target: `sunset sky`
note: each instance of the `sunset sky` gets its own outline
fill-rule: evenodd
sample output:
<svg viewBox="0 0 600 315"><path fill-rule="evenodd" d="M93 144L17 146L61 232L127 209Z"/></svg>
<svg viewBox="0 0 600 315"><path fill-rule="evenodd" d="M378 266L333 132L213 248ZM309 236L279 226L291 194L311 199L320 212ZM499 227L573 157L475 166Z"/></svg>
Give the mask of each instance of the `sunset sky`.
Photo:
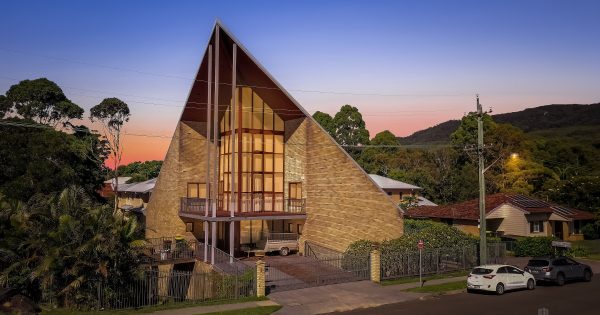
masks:
<svg viewBox="0 0 600 315"><path fill-rule="evenodd" d="M600 102L600 1L567 0L562 1L200 1L20 1L2 1L3 16L0 23L0 95L19 80L46 77L60 85L71 100L88 110L106 97L117 97L129 104L133 114L126 128L124 163L138 160L163 159L215 20L219 18L248 49L311 114L318 110L333 114L344 104L356 105L362 113L372 136L386 128L401 137L447 120L460 118L464 113L475 109L475 94L479 92L483 105L498 114L551 103L591 103Z"/></svg>

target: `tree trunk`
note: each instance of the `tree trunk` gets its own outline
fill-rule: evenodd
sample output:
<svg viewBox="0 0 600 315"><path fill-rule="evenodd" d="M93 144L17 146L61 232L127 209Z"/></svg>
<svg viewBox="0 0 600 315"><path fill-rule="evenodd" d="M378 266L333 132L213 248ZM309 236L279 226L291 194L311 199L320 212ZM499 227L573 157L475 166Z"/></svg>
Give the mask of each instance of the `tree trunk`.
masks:
<svg viewBox="0 0 600 315"><path fill-rule="evenodd" d="M114 179L115 183L114 192L114 212L116 215L118 208L118 166L117 157L115 154L114 159L115 157L114 164Z"/></svg>

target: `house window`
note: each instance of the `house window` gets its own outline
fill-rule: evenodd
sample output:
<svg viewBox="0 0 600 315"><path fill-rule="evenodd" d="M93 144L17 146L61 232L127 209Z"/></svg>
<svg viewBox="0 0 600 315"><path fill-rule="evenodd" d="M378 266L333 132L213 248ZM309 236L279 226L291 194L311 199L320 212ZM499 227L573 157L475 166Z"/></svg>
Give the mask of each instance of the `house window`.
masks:
<svg viewBox="0 0 600 315"><path fill-rule="evenodd" d="M190 198L206 198L206 184L204 183L188 183L187 186L187 197Z"/></svg>
<svg viewBox="0 0 600 315"><path fill-rule="evenodd" d="M392 196L392 192L387 191L389 192L386 193L390 196Z"/></svg>
<svg viewBox="0 0 600 315"><path fill-rule="evenodd" d="M297 224L297 233L298 235L302 235L302 224Z"/></svg>
<svg viewBox="0 0 600 315"><path fill-rule="evenodd" d="M287 233L292 233L293 231L293 225L292 223L288 223L287 229Z"/></svg>
<svg viewBox="0 0 600 315"><path fill-rule="evenodd" d="M300 182L290 182L289 185L289 199L301 199L302 197L302 183Z"/></svg>
<svg viewBox="0 0 600 315"><path fill-rule="evenodd" d="M530 222L530 232L533 233L539 233L544 232L544 226L543 221L534 221Z"/></svg>

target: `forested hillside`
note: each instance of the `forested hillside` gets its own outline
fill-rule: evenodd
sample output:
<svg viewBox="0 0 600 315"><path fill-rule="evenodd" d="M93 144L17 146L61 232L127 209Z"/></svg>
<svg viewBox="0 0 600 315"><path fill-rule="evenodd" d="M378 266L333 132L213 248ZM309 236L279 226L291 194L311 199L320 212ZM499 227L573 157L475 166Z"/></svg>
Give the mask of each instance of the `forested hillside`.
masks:
<svg viewBox="0 0 600 315"><path fill-rule="evenodd" d="M577 104L563 105L548 105L531 108L516 112L492 115L495 122L502 123L508 123L526 132L549 129L569 127L600 125L600 103L586 105ZM459 127L460 120L450 120L429 128L414 133L408 137L398 138L402 144L424 144L449 143L451 134Z"/></svg>

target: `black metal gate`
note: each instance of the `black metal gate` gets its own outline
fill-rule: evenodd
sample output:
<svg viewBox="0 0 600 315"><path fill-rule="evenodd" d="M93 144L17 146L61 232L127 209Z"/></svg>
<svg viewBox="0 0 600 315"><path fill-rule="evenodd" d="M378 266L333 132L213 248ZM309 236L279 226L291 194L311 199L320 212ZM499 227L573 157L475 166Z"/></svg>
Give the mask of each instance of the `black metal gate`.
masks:
<svg viewBox="0 0 600 315"><path fill-rule="evenodd" d="M311 244L307 243L305 247L305 256L292 256L288 257L276 256L267 257L266 268L266 285L267 293L340 283L365 280L370 279L370 271L369 256L350 256Z"/></svg>

